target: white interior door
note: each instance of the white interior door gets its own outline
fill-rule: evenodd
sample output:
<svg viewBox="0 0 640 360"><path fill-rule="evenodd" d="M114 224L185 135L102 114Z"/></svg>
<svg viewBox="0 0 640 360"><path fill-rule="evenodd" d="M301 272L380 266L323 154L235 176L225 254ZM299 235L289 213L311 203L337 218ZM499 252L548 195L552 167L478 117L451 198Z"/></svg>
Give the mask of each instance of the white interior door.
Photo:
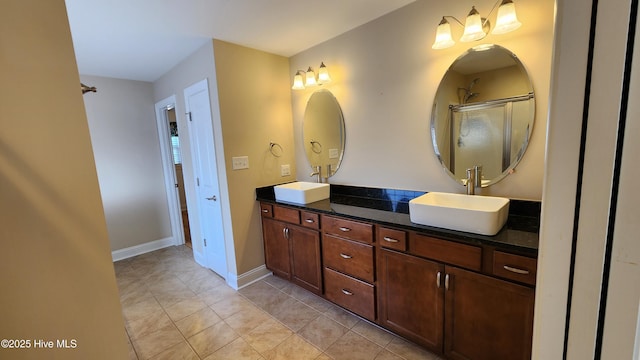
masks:
<svg viewBox="0 0 640 360"><path fill-rule="evenodd" d="M211 110L207 78L184 90L185 101L194 168L196 183L197 204L199 215L202 238L197 240L202 242L201 246L193 246L194 252L203 249L200 257L205 259L205 265L226 279L227 273L222 215L215 152Z"/></svg>

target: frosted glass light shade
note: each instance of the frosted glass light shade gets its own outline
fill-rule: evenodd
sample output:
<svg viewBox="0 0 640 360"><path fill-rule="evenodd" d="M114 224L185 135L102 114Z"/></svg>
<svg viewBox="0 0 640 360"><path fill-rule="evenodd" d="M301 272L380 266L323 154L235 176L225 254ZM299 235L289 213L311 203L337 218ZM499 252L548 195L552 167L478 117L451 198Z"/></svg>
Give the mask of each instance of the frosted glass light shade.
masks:
<svg viewBox="0 0 640 360"><path fill-rule="evenodd" d="M318 76L318 83L321 84L325 84L331 81L326 65L322 62L319 69Z"/></svg>
<svg viewBox="0 0 640 360"><path fill-rule="evenodd" d="M442 49L450 47L456 44L452 38L451 29L450 23L443 17L442 21L438 25L436 33L436 37L433 46L432 44L432 49Z"/></svg>
<svg viewBox="0 0 640 360"><path fill-rule="evenodd" d="M298 71L294 77L294 82L292 88L292 89L296 90L300 90L305 89L304 83L303 82L302 71Z"/></svg>
<svg viewBox="0 0 640 360"><path fill-rule="evenodd" d="M306 87L312 86L316 86L318 85L315 77L315 74L311 67L309 67L306 73L306 77L305 84Z"/></svg>
<svg viewBox="0 0 640 360"><path fill-rule="evenodd" d="M512 0L503 0L498 10L496 24L495 28L492 30L492 34L502 34L510 32L515 30L519 28L522 24L518 21L515 9L515 6Z"/></svg>
<svg viewBox="0 0 640 360"><path fill-rule="evenodd" d="M469 42L478 40L482 39L487 35L483 29L483 22L481 17L477 10L473 6L465 22L465 27L463 35L459 41L465 42Z"/></svg>

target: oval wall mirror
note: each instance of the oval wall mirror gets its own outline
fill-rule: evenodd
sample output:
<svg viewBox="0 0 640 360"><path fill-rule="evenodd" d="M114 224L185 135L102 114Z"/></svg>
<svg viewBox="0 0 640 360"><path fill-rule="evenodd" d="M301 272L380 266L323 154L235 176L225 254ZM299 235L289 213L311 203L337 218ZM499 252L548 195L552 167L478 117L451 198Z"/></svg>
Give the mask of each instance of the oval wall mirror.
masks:
<svg viewBox="0 0 640 360"><path fill-rule="evenodd" d="M329 178L338 170L343 157L345 141L345 126L342 112L339 103L330 91L323 89L314 92L308 101L304 115L303 130L303 138L306 157L314 171L319 165L321 168L321 178Z"/></svg>
<svg viewBox="0 0 640 360"><path fill-rule="evenodd" d="M501 180L515 168L526 150L533 127L535 114L535 100L532 84L525 68L516 55L501 46L488 44L472 48L456 59L446 72L437 90L432 111L431 128L431 135L435 153L448 174L454 179L464 185L467 177L466 170L477 165L481 167L481 182L483 187L491 185Z"/></svg>

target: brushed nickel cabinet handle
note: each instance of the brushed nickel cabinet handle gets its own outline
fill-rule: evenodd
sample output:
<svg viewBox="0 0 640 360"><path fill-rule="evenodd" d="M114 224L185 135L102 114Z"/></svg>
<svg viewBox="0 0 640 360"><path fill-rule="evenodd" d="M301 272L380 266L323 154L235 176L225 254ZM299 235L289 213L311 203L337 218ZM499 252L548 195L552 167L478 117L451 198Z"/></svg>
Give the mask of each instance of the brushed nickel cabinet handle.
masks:
<svg viewBox="0 0 640 360"><path fill-rule="evenodd" d="M446 274L445 277L445 289L448 290L449 290L449 278L450 278L449 274Z"/></svg>
<svg viewBox="0 0 640 360"><path fill-rule="evenodd" d="M441 272L437 272L437 288L440 288L441 286Z"/></svg>
<svg viewBox="0 0 640 360"><path fill-rule="evenodd" d="M344 232L348 232L352 230L351 229L346 227L339 227L339 231L340 230Z"/></svg>
<svg viewBox="0 0 640 360"><path fill-rule="evenodd" d="M263 214L264 213L268 213L270 211L266 209L262 209Z"/></svg>
<svg viewBox="0 0 640 360"><path fill-rule="evenodd" d="M345 295L352 296L353 294L353 293L345 289L342 289L342 291Z"/></svg>
<svg viewBox="0 0 640 360"><path fill-rule="evenodd" d="M528 275L529 273L529 271L512 267L507 265L504 265L503 268L508 271L515 273L524 275Z"/></svg>
<svg viewBox="0 0 640 360"><path fill-rule="evenodd" d="M383 241L384 240L391 243L398 243L399 241L399 240L392 238L388 237L384 236L386 237L383 237Z"/></svg>
<svg viewBox="0 0 640 360"><path fill-rule="evenodd" d="M340 256L345 259L351 259L352 257L352 256L342 253L340 253Z"/></svg>
<svg viewBox="0 0 640 360"><path fill-rule="evenodd" d="M308 223L313 223L316 222L312 219L305 219L305 222Z"/></svg>
<svg viewBox="0 0 640 360"><path fill-rule="evenodd" d="M285 238L285 239L289 240L289 230L286 226L283 230L283 234Z"/></svg>

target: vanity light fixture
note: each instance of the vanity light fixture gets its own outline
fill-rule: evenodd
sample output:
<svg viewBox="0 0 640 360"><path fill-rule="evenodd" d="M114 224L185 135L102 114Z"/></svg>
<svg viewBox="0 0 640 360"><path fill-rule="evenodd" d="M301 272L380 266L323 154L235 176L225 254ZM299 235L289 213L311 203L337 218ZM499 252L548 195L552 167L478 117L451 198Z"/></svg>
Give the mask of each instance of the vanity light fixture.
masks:
<svg viewBox="0 0 640 360"><path fill-rule="evenodd" d="M307 87L311 87L325 84L331 81L326 65L322 61L318 71L317 79L315 73L311 67L308 67L308 71L298 70L294 77L294 82L292 88L294 90L302 90Z"/></svg>
<svg viewBox="0 0 640 360"><path fill-rule="evenodd" d="M305 72L299 69L294 77L294 82L292 88L292 89L297 90L301 90L305 88L303 78L303 74L304 76Z"/></svg>
<svg viewBox="0 0 640 360"><path fill-rule="evenodd" d="M453 46L455 42L452 37L450 24L446 18L454 19L457 23L464 27L464 32L460 40L462 42L468 42L481 40L486 36L490 28L490 23L488 18L499 5L495 26L491 32L493 34L504 34L518 29L521 25L517 18L515 10L515 6L512 0L498 0L494 5L487 18L483 18L473 5L468 15L464 25L456 18L452 16L443 16L436 30L436 38L432 48L435 49L443 49Z"/></svg>
<svg viewBox="0 0 640 360"><path fill-rule="evenodd" d="M306 87L316 86L318 85L315 74L312 68L310 67L309 67L306 73L305 86Z"/></svg>

